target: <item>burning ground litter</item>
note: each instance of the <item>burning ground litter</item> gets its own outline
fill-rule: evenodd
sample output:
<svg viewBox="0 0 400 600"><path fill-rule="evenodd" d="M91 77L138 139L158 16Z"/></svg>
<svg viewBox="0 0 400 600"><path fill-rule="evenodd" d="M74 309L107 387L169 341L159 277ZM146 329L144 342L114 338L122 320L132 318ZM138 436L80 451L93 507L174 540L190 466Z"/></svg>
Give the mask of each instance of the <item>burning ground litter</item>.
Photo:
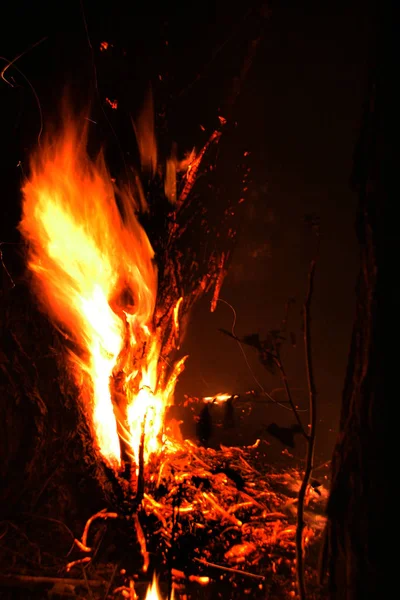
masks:
<svg viewBox="0 0 400 600"><path fill-rule="evenodd" d="M83 568L89 581L104 581L100 595L93 585L92 598L102 598L112 573L119 565L109 597L126 597L132 581L135 585L140 598L144 598L151 572L155 571L163 582L171 581L177 598L244 598L250 592L257 597L291 598L295 587L294 567L297 493L300 485L300 471L293 466L277 471L270 467L265 468L268 447L262 440L249 447L202 448L189 441L179 441L171 448L169 443L156 458L146 466L143 501L132 515L132 496L128 495L122 503L101 511L90 519L81 536L76 540L69 559L58 557L55 564L45 571L75 580L81 578ZM318 548L325 520L323 514L327 491L326 486L317 484L309 487L306 504L306 524L304 542L306 553L312 555ZM42 572L45 564L35 569L25 569L25 574ZM21 572L21 564L7 569L8 573ZM87 598L87 591L83 590L77 597Z"/></svg>

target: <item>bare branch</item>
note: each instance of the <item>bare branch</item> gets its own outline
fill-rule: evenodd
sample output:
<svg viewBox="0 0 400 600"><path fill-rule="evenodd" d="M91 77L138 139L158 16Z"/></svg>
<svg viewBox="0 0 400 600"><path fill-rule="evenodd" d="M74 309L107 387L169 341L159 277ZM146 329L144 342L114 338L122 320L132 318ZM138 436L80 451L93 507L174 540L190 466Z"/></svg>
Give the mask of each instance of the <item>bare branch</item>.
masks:
<svg viewBox="0 0 400 600"><path fill-rule="evenodd" d="M317 395L313 372L311 333L311 316L310 311L313 292L316 263L316 257L311 262L310 266L307 293L303 307L304 323L304 340L307 376L309 393L310 427L310 432L307 438L307 449L305 470L298 496L297 528L296 531L296 571L298 591L300 600L306 600L306 592L304 576L303 532L304 528L304 503L306 494L313 468L314 453L316 432L316 401Z"/></svg>

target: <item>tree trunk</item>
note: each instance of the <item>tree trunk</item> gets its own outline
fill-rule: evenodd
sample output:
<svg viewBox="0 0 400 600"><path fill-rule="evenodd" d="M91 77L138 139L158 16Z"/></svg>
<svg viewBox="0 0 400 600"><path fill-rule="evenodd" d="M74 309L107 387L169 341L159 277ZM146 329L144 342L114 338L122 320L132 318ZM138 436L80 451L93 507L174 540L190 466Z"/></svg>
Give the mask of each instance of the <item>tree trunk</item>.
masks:
<svg viewBox="0 0 400 600"><path fill-rule="evenodd" d="M329 575L330 598L337 600L362 600L383 598L388 560L385 538L389 531L385 518L388 511L385 484L384 422L386 414L383 386L383 343L382 336L383 296L382 272L383 264L383 218L386 213L386 172L391 160L387 139L388 123L386 99L390 96L389 65L392 22L386 12L379 25L369 91L361 134L355 156L354 171L354 183L359 195L359 209L357 221L357 233L361 250L361 266L357 289L356 313L343 396L339 435L333 457L331 490L327 511L327 527L326 564Z"/></svg>

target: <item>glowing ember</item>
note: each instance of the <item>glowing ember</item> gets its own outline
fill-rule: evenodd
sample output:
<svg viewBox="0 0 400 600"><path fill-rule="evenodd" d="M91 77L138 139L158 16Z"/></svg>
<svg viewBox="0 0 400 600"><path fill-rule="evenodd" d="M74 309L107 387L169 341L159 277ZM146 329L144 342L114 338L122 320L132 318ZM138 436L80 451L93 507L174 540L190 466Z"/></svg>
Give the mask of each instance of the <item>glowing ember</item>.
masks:
<svg viewBox="0 0 400 600"><path fill-rule="evenodd" d="M209 403L222 404L234 397L232 394L226 393L220 393L213 396L203 397L203 401L206 403Z"/></svg>
<svg viewBox="0 0 400 600"><path fill-rule="evenodd" d="M145 434L144 459L146 463L151 453L158 451L162 444L165 410L172 401L177 378L184 366L184 358L177 362L168 375L159 359L165 329L175 330L174 337L178 339L181 298L161 327L155 328L154 319L157 291L157 270L153 260L154 253L146 234L136 217L144 198L134 198L130 193L119 191L118 198L121 209L117 208L116 193L102 155L92 162L86 151L86 130L80 131L69 119L61 134L49 139L31 160L31 175L23 190L23 214L20 229L29 244L29 267L33 274L38 297L45 308L57 322L69 331L78 348L69 351L76 381L80 387L82 408L102 456L110 466L119 467L128 457L138 465L140 441L143 429ZM144 166L154 169L155 151L143 142L140 152Z"/></svg>
<svg viewBox="0 0 400 600"><path fill-rule="evenodd" d="M108 98L105 99L105 100L108 105L114 110L117 110L118 106L118 104L117 100L112 100Z"/></svg>

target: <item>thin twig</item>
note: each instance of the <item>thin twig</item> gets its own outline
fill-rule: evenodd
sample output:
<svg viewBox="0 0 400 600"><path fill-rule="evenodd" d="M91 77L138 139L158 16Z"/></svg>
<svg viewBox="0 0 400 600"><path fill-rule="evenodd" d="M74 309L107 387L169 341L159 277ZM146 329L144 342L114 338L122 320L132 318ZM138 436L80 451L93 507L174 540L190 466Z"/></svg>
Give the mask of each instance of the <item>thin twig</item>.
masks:
<svg viewBox="0 0 400 600"><path fill-rule="evenodd" d="M279 357L272 353L270 353L276 365L280 372L281 378L289 404L293 412L299 426L300 426L302 434L308 442L309 437L304 427L300 418L296 407L293 400L290 388L288 382L285 369L284 370L283 364Z"/></svg>
<svg viewBox="0 0 400 600"><path fill-rule="evenodd" d="M43 131L43 114L42 109L38 95L34 87L30 81L19 68L15 65L16 61L17 61L29 52L48 39L47 36L32 44L29 48L22 52L13 59L9 60L1 55L0 60L3 60L7 63L0 73L0 76L3 81L12 87L15 87L14 84L7 80L4 76L5 72L11 67L17 71L23 78L29 86L34 96L38 109L39 113L40 123L39 131L37 139L39 147L40 147L41 136Z"/></svg>
<svg viewBox="0 0 400 600"><path fill-rule="evenodd" d="M38 504L39 501L49 484L53 478L57 473L59 470L59 465L57 465L50 474L44 483L32 504L32 510L34 510Z"/></svg>
<svg viewBox="0 0 400 600"><path fill-rule="evenodd" d="M24 538L29 545L30 546L36 549L37 553L37 561L40 566L41 562L41 553L40 548L37 543L32 542L23 530L14 523L11 521L6 521L6 520L0 522L1 524L5 524L13 528L20 535Z"/></svg>
<svg viewBox="0 0 400 600"><path fill-rule="evenodd" d="M94 596L93 595L92 590L89 584L89 580L88 580L85 567L82 566L82 570L84 577L84 578L89 595L91 599L92 600L94 600Z"/></svg>
<svg viewBox="0 0 400 600"><path fill-rule="evenodd" d="M309 393L310 425L310 433L308 437L306 460L305 470L301 486L298 495L297 526L296 531L296 571L298 591L300 600L306 600L306 593L304 573L303 537L304 523L304 503L306 494L313 468L314 453L316 432L316 399L317 395L313 371L311 333L311 316L310 311L314 285L314 280L316 264L316 257L311 262L310 267L307 293L303 307L304 323L304 341L306 364L307 377Z"/></svg>
<svg viewBox="0 0 400 600"><path fill-rule="evenodd" d="M138 513L137 512L133 514L133 518L136 532L137 540L139 544L141 552L143 559L143 566L142 568L143 572L147 572L150 563L150 559L149 554L147 550L146 539L140 522Z"/></svg>
<svg viewBox="0 0 400 600"><path fill-rule="evenodd" d="M231 333L223 329L220 329L221 332L235 340L238 344L250 373L257 385L265 396L272 402L278 406L294 412L298 423L301 426L303 434L306 438L307 434L303 427L298 414L301 411L297 410L292 399L289 387L288 386L285 371L283 370L283 366L277 354L266 349L263 349L263 352L271 357L275 365L280 371L281 377L285 382L284 387L287 396L289 400L290 408L273 398L263 387L254 374L251 368L246 354L243 348L243 344L247 343L240 339L235 333L235 328L237 316L234 307L225 300L219 297L218 301L223 303L230 307L233 312L233 317L234 315L231 331Z"/></svg>
<svg viewBox="0 0 400 600"><path fill-rule="evenodd" d="M176 535L178 531L179 509L181 504L182 496L182 486L180 485L178 489L178 493L176 498L173 501L172 525L171 532L171 546L168 552L167 562L168 566L168 600L171 600L172 596L173 589L172 584L172 570L173 558L172 553L174 549L175 539L176 541Z"/></svg>
<svg viewBox="0 0 400 600"><path fill-rule="evenodd" d="M91 552L92 548L87 546L87 540L90 528L94 520L99 519L106 519L111 518L115 519L119 517L118 513L107 512L107 509L103 509L91 516L86 523L83 534L81 540L75 539L75 543L81 551L86 552Z"/></svg>
<svg viewBox="0 0 400 600"><path fill-rule="evenodd" d="M279 371L285 392L287 397L288 403L293 412L298 424L301 429L301 433L308 442L309 437L305 429L299 416L298 411L294 403L291 392L288 382L286 372L284 368L283 364L278 354L269 350L263 349L263 352L269 356L273 360L275 365ZM272 398L273 401L277 402Z"/></svg>
<svg viewBox="0 0 400 600"><path fill-rule="evenodd" d="M110 590L116 574L117 570L119 566L119 563L116 563L114 567L114 569L109 582L104 596L104 600L107 600Z"/></svg>
<svg viewBox="0 0 400 600"><path fill-rule="evenodd" d="M83 558L72 561L67 564L65 568L68 573L72 568L73 568L79 565L86 564L92 561L90 557L85 557Z"/></svg>
<svg viewBox="0 0 400 600"><path fill-rule="evenodd" d="M38 515L31 513L22 513L22 516L26 516L35 519L45 520L49 522L52 522L59 525L68 532L74 542L75 537L70 528L63 522L54 518Z"/></svg>
<svg viewBox="0 0 400 600"><path fill-rule="evenodd" d="M282 318L281 329L282 333L286 334L287 332L287 327L289 319L289 314L291 305L294 303L294 299L289 297L285 305L285 310L283 320Z"/></svg>
<svg viewBox="0 0 400 600"><path fill-rule="evenodd" d="M207 561L202 559L194 558L193 560L205 566L209 567L214 568L239 575L248 577L260 580L265 580L264 576L236 569L223 566L213 563Z"/></svg>

